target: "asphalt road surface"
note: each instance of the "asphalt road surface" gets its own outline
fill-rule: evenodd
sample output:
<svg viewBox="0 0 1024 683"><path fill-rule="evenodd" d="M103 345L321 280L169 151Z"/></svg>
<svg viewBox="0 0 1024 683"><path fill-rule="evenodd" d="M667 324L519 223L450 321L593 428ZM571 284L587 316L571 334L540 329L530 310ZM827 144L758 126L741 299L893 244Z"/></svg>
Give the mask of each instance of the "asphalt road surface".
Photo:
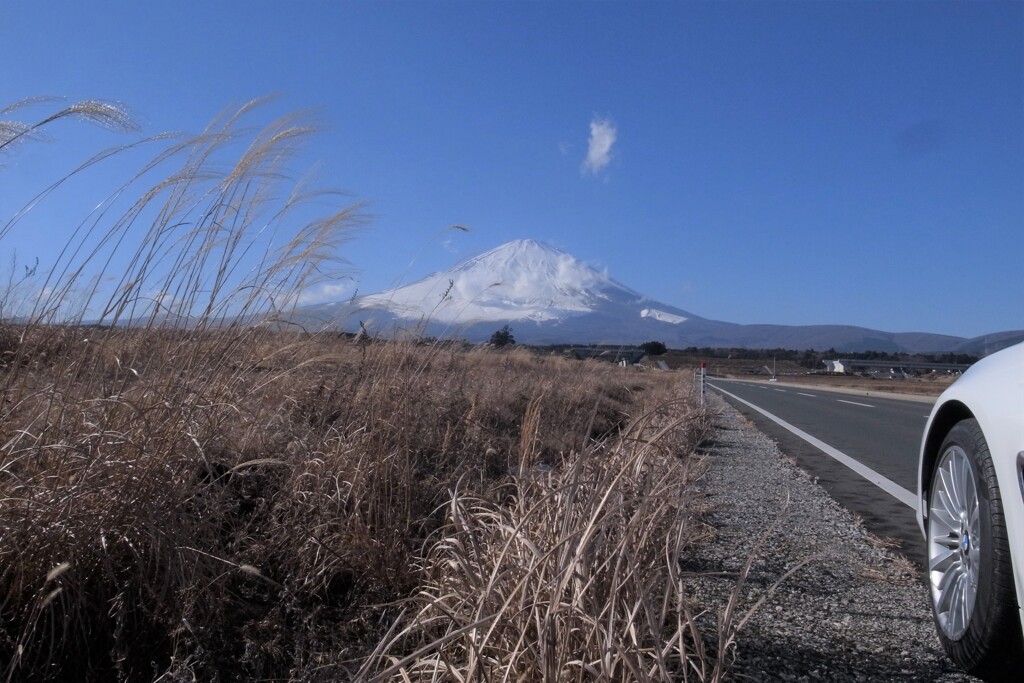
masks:
<svg viewBox="0 0 1024 683"><path fill-rule="evenodd" d="M899 543L901 551L910 559L922 565L925 551L915 517L918 448L932 403L827 391L815 388L780 385L775 383L709 379L707 384L780 444L781 451L795 458L837 500L862 518L872 533Z"/></svg>

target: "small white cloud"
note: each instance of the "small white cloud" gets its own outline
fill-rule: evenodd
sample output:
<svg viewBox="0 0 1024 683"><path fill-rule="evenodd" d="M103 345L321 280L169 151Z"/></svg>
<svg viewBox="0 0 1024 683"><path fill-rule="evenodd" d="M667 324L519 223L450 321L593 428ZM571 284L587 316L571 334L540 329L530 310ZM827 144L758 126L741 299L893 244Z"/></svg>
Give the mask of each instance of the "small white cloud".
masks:
<svg viewBox="0 0 1024 683"><path fill-rule="evenodd" d="M322 283L309 288L299 294L296 300L298 305L306 305L340 301L347 298L351 291L351 283Z"/></svg>
<svg viewBox="0 0 1024 683"><path fill-rule="evenodd" d="M617 138L617 130L614 124L608 120L595 118L591 121L587 155L581 166L581 172L595 174L601 171L610 163L612 155L612 148Z"/></svg>

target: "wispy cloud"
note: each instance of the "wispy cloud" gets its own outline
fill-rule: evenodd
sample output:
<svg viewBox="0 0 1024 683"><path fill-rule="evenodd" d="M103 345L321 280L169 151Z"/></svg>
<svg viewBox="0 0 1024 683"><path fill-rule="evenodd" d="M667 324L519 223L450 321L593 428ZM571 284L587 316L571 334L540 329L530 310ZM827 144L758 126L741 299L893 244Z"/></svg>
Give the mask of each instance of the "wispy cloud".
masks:
<svg viewBox="0 0 1024 683"><path fill-rule="evenodd" d="M617 137L617 129L610 120L594 118L590 124L590 134L587 155L581 166L582 173L596 174L605 168L610 163L612 156L612 149Z"/></svg>
<svg viewBox="0 0 1024 683"><path fill-rule="evenodd" d="M303 291L297 296L297 305L306 305L330 302L337 302L346 299L351 294L352 286L350 283L321 283Z"/></svg>

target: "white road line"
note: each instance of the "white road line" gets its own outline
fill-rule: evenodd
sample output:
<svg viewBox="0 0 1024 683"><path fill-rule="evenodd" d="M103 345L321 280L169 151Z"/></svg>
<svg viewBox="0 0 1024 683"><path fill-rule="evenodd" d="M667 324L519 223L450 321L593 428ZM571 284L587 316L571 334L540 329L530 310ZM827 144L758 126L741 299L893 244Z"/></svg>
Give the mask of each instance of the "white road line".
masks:
<svg viewBox="0 0 1024 683"><path fill-rule="evenodd" d="M851 457L765 410L719 387L711 385L718 391L748 406L815 447L864 478L904 504L913 509L917 510L918 498L915 494L873 470Z"/></svg>
<svg viewBox="0 0 1024 683"><path fill-rule="evenodd" d="M809 397L817 397L817 395L801 392L796 392L797 394Z"/></svg>
<svg viewBox="0 0 1024 683"><path fill-rule="evenodd" d="M777 389L773 389L776 391L782 393L789 393L785 390Z"/></svg>
<svg viewBox="0 0 1024 683"><path fill-rule="evenodd" d="M856 402L839 399L835 399L839 402L865 407L875 408L875 406L863 403Z"/></svg>

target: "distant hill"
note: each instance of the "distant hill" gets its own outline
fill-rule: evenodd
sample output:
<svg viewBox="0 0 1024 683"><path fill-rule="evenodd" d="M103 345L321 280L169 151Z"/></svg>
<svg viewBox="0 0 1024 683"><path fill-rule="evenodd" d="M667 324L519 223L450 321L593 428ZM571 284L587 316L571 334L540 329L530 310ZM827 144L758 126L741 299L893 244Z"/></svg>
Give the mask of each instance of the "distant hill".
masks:
<svg viewBox="0 0 1024 683"><path fill-rule="evenodd" d="M984 356L1024 341L1024 331L1009 331L985 335L964 341L952 350L958 353L967 353Z"/></svg>
<svg viewBox="0 0 1024 683"><path fill-rule="evenodd" d="M894 333L853 326L835 325L790 326L765 324L745 325L707 319L647 297L566 253L533 240L517 240L470 259L447 271L435 273L409 285L348 301L297 308L292 318L303 325L359 331L361 323L370 333L390 337L407 335L463 338L472 341L484 341L505 324L511 325L516 341L529 344L637 344L657 339L672 348L699 347L834 349L838 351L939 352L984 353L1024 339L1024 331L1005 332L972 339L921 332Z"/></svg>

